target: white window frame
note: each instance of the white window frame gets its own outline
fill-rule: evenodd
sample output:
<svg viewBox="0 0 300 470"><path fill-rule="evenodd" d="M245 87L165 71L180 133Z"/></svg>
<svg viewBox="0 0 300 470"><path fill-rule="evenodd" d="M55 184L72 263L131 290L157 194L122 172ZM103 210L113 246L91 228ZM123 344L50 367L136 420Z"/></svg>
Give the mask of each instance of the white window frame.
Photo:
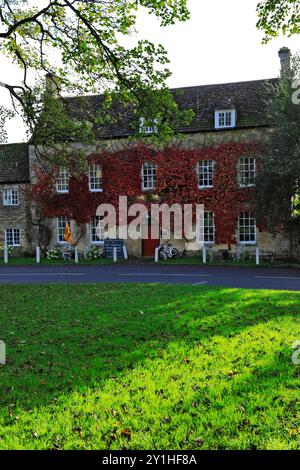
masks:
<svg viewBox="0 0 300 470"><path fill-rule="evenodd" d="M240 157L238 161L238 182L240 187L251 187L255 186L256 170L256 158L254 157ZM248 174L248 177L245 176Z"/></svg>
<svg viewBox="0 0 300 470"><path fill-rule="evenodd" d="M56 218L56 225L57 239L57 243L60 244L64 244L68 243L63 238L64 236L66 225L69 224L70 229L71 227L70 219L66 216L61 216ZM60 235L62 235L62 240L60 240ZM64 223L64 226L62 226L62 223Z"/></svg>
<svg viewBox="0 0 300 470"><path fill-rule="evenodd" d="M90 229L90 243L93 245L103 245L104 243L105 234L104 231L104 227L102 226L101 228L101 221L102 221L104 217L102 216L97 216L93 217L89 225ZM100 224L99 230L100 228L100 235L104 238L99 238L97 234L97 224ZM98 240L94 240L94 234L95 236L96 237L100 239ZM97 221L98 218L98 223Z"/></svg>
<svg viewBox="0 0 300 470"><path fill-rule="evenodd" d="M70 174L68 169L64 167L60 167L57 172L56 181L56 192L61 193L68 193L69 191L69 184Z"/></svg>
<svg viewBox="0 0 300 470"><path fill-rule="evenodd" d="M19 228L6 228L4 229L4 233L5 245L7 246L16 247L21 246L21 232ZM10 243L8 242L9 238L12 242ZM11 234L9 237L8 232L12 233ZM17 243L16 241L17 238Z"/></svg>
<svg viewBox="0 0 300 470"><path fill-rule="evenodd" d="M197 163L197 181L198 187L199 189L212 188L213 186L214 170L215 164L214 160L199 160ZM200 175L202 175L202 179L204 184L200 184Z"/></svg>
<svg viewBox="0 0 300 470"><path fill-rule="evenodd" d="M203 241L205 245L211 245L215 244L215 215L213 211L204 211L203 218L204 222L203 224L204 226ZM212 219L212 224L211 226L208 222ZM205 238L210 238L210 237L212 233L212 239L210 240ZM209 237L206 236L209 235Z"/></svg>
<svg viewBox="0 0 300 470"><path fill-rule="evenodd" d="M142 167L141 178L142 176L142 191L149 191L154 190L156 189L157 179L157 167L156 163L150 162L143 162Z"/></svg>
<svg viewBox="0 0 300 470"><path fill-rule="evenodd" d="M20 203L19 195L19 191L18 188L6 188L4 189L3 190L3 205L6 206L18 206Z"/></svg>
<svg viewBox="0 0 300 470"><path fill-rule="evenodd" d="M218 129L227 129L234 128L236 124L236 110L234 109L225 109L221 110L216 110L215 113L215 128ZM227 119L230 115L230 122L227 122ZM220 121L222 120L223 122Z"/></svg>
<svg viewBox="0 0 300 470"><path fill-rule="evenodd" d="M158 129L157 123L158 125L158 119L156 118L148 120L147 121L144 117L140 117L139 126L139 133L144 134L150 134L157 133Z"/></svg>
<svg viewBox="0 0 300 470"><path fill-rule="evenodd" d="M238 238L239 244L244 245L255 245L257 240L257 233L256 220L251 211L242 211L239 213L238 224ZM254 239L252 240L245 240L246 236L246 230L252 229L254 226ZM244 229L244 240L241 240L241 232L242 226ZM241 220L242 220L249 223L243 223L243 225L241 225ZM254 220L254 224L250 224L250 220ZM247 237L250 238L250 235Z"/></svg>
<svg viewBox="0 0 300 470"><path fill-rule="evenodd" d="M102 166L98 164L90 164L89 167L88 180L89 178L89 191L92 192L101 192L103 191L102 184Z"/></svg>

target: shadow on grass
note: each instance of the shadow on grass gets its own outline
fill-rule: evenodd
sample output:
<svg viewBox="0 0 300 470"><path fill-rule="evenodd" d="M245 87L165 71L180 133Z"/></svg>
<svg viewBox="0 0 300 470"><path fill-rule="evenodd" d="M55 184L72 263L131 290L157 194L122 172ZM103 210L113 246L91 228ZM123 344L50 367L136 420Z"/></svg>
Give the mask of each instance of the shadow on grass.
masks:
<svg viewBox="0 0 300 470"><path fill-rule="evenodd" d="M1 405L29 409L51 402L62 395L104 385L107 380L116 377L137 366L143 366L143 362L159 357L169 344L183 342L191 347L207 340L218 343L220 339L227 339L250 327L286 317L297 318L300 308L300 295L292 292L277 292L174 285L96 285L0 286L0 324L1 338L7 345L7 365L0 368Z"/></svg>

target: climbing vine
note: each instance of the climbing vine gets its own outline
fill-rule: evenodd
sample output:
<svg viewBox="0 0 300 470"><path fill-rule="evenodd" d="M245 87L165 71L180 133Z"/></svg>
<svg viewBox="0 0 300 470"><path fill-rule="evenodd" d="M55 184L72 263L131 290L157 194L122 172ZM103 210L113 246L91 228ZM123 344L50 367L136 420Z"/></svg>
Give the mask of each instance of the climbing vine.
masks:
<svg viewBox="0 0 300 470"><path fill-rule="evenodd" d="M53 167L49 173L45 174L42 170L37 170L37 182L32 186L31 196L41 207L45 217L55 217L63 215L67 215L79 224L88 223L95 214L98 206L102 203L111 203L117 210L119 196L128 196L128 205L141 201L148 207L154 202L173 204L203 204L206 211L213 211L215 216L215 243L234 243L237 220L239 211L253 209L253 188L240 188L237 183L237 165L239 157L253 155L258 156L260 152L256 144L252 143L226 143L218 146L191 150L177 147L169 147L159 150L141 145L113 152L104 151L88 156L89 163L100 164L102 168L103 192L89 192L88 178L85 174L70 177L69 194L60 194L55 191L55 177L57 168ZM196 170L198 160L215 160L213 187L205 189L198 189ZM157 185L155 190L151 192L141 192L141 169L144 161L157 163Z"/></svg>

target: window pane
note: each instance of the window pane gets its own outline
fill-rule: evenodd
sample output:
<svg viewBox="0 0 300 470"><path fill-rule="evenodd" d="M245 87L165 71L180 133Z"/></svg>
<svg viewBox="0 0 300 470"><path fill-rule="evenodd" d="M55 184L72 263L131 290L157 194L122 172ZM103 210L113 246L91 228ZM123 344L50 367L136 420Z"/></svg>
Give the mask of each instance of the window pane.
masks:
<svg viewBox="0 0 300 470"><path fill-rule="evenodd" d="M89 187L90 191L101 191L102 189L102 169L101 165L95 164L89 166Z"/></svg>
<svg viewBox="0 0 300 470"><path fill-rule="evenodd" d="M91 243L102 243L104 239L104 228L102 222L104 217L102 216L94 216L90 224L90 231Z"/></svg>
<svg viewBox="0 0 300 470"><path fill-rule="evenodd" d="M256 221L251 212L241 212L239 216L239 241L243 243L255 243L256 241Z"/></svg>
<svg viewBox="0 0 300 470"><path fill-rule="evenodd" d="M249 186L254 184L255 183L256 171L256 159L253 157L244 157L239 159L238 171L238 175L239 183L242 186Z"/></svg>
<svg viewBox="0 0 300 470"><path fill-rule="evenodd" d="M69 176L70 178L69 171L65 168L60 168L57 173L56 188L57 192L68 192L69 190Z"/></svg>
<svg viewBox="0 0 300 470"><path fill-rule="evenodd" d="M214 225L214 213L210 211L205 211L204 214L204 242L209 243L214 243L215 228Z"/></svg>
<svg viewBox="0 0 300 470"><path fill-rule="evenodd" d="M5 242L7 246L20 246L20 229L10 228L9 229L5 229Z"/></svg>
<svg viewBox="0 0 300 470"><path fill-rule="evenodd" d="M19 205L19 193L18 189L6 189L4 190L3 191L3 204L6 205Z"/></svg>
<svg viewBox="0 0 300 470"><path fill-rule="evenodd" d="M152 163L144 162L142 168L142 189L145 190L151 190L156 188L156 179L157 167L155 163Z"/></svg>
<svg viewBox="0 0 300 470"><path fill-rule="evenodd" d="M57 238L59 243L63 243L65 242L64 237L64 235L67 223L70 227L70 221L66 216L62 216L57 219Z"/></svg>

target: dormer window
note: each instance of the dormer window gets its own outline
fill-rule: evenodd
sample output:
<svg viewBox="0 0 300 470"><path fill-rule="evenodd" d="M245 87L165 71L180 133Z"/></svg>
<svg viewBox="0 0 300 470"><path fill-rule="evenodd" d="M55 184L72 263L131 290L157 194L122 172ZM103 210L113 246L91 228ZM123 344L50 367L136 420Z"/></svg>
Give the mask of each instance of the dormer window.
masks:
<svg viewBox="0 0 300 470"><path fill-rule="evenodd" d="M153 119L147 120L143 117L141 117L140 120L139 128L139 132L142 134L150 134L157 133L157 123L158 123L157 119Z"/></svg>
<svg viewBox="0 0 300 470"><path fill-rule="evenodd" d="M215 128L217 129L234 128L236 123L236 110L234 109L230 109L228 110L219 110L215 111Z"/></svg>

